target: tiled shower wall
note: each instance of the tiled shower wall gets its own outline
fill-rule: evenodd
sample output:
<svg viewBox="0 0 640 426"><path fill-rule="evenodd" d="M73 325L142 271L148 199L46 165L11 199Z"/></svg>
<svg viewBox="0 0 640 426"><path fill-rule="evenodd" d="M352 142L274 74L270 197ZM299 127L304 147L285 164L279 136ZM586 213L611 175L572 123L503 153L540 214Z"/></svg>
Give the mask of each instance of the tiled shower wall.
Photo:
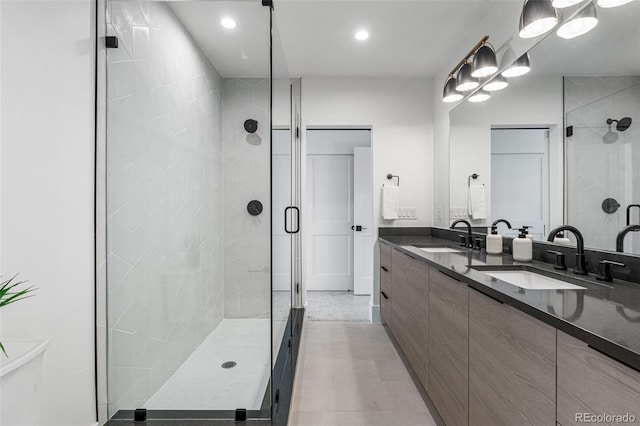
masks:
<svg viewBox="0 0 640 426"><path fill-rule="evenodd" d="M224 167L224 224L225 277L224 306L226 318L269 318L271 301L270 274L270 158L269 79L224 79L223 98L223 145ZM262 214L255 216L249 215L246 205L252 200L259 200L263 206ZM244 122L248 119L258 120L258 130L252 134L244 130Z"/></svg>
<svg viewBox="0 0 640 426"><path fill-rule="evenodd" d="M118 36L120 48L108 50L107 221L109 360L109 412L140 407L173 373L222 319L224 314L223 195L222 132L221 126L222 78L164 2L110 1L107 12L107 33ZM263 119L263 131L268 123Z"/></svg>
<svg viewBox="0 0 640 426"><path fill-rule="evenodd" d="M566 139L567 173L567 215L568 223L575 226L584 233L586 247L615 250L616 234L626 225L626 205L640 202L640 76L621 77L565 77L565 117L567 126L573 126L574 134ZM606 119L620 119L631 116L633 122L630 128L623 132L616 132L614 122L610 128L619 137L615 143L603 143L603 137L609 130ZM625 251L640 253L640 237L632 233L626 237ZM601 207L603 201L608 198L614 198L621 206L614 214L606 214ZM636 224L638 212L636 208L632 213Z"/></svg>

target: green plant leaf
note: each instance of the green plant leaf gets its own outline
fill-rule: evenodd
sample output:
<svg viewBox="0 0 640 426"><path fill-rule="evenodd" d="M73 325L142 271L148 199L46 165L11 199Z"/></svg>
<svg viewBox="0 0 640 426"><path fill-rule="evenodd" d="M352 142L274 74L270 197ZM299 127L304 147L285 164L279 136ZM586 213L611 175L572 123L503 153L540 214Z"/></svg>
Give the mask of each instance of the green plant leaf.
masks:
<svg viewBox="0 0 640 426"><path fill-rule="evenodd" d="M17 290L17 287L27 282L25 281L14 281L17 276L17 274L5 282L0 283L0 307L7 305L32 296L31 294L36 288L33 286L21 290Z"/></svg>
<svg viewBox="0 0 640 426"><path fill-rule="evenodd" d="M4 347L0 341L0 350L3 350L1 351L5 354L4 355L8 357L7 353L6 352Z"/></svg>

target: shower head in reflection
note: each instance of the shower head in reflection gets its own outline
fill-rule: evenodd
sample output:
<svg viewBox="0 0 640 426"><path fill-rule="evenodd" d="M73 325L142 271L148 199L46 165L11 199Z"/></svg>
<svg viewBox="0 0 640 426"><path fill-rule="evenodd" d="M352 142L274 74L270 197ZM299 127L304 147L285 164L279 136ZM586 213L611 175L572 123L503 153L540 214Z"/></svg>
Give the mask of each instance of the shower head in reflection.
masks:
<svg viewBox="0 0 640 426"><path fill-rule="evenodd" d="M603 143L607 144L611 144L617 141L618 139L618 134L612 131L611 128L611 124L609 124L609 129L607 133L603 136Z"/></svg>
<svg viewBox="0 0 640 426"><path fill-rule="evenodd" d="M616 122L616 130L620 132L627 130L631 125L632 121L633 120L629 117L625 117L619 120L608 118L606 122L609 126L610 125L614 122Z"/></svg>
<svg viewBox="0 0 640 426"><path fill-rule="evenodd" d="M616 125L616 131L621 132L627 130L631 126L632 120L630 117L625 117L619 120L609 118L605 121L609 127L608 131L603 137L603 143L608 144L615 143L618 139L618 134L613 132L611 129L611 126L615 121Z"/></svg>

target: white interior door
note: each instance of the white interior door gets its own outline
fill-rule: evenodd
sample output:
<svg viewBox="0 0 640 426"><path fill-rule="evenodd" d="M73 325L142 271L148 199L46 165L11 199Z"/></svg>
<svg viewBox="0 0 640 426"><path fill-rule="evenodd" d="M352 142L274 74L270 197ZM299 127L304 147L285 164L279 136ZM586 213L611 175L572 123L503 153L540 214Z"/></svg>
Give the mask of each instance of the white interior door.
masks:
<svg viewBox="0 0 640 426"><path fill-rule="evenodd" d="M514 228L525 226L532 226L529 232L537 241L546 239L548 216L548 167L547 160L548 138L548 129L492 129L491 180L491 210L492 220L503 218L508 220ZM511 236L517 236L517 230L502 233Z"/></svg>
<svg viewBox="0 0 640 426"><path fill-rule="evenodd" d="M355 147L354 152L354 225L354 252L353 256L354 262L354 294L361 295L370 295L373 290L373 254L374 250L373 239L373 185L371 148Z"/></svg>
<svg viewBox="0 0 640 426"><path fill-rule="evenodd" d="M273 291L291 291L291 277L292 235L285 232L284 221L284 210L291 205L291 150L290 133L288 129L284 130L274 129L272 139L272 247L273 269L272 273Z"/></svg>
<svg viewBox="0 0 640 426"><path fill-rule="evenodd" d="M308 244L309 262L309 280L306 290L324 290L339 291L353 290L353 232L351 228L353 221L353 155L337 154L339 155L307 155L307 189L309 240Z"/></svg>

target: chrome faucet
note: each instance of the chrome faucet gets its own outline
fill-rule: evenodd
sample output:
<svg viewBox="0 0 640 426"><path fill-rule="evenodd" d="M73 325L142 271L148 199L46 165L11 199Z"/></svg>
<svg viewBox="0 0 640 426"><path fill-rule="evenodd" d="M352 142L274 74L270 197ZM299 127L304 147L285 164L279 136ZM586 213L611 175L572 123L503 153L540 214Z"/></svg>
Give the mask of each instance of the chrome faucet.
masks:
<svg viewBox="0 0 640 426"><path fill-rule="evenodd" d="M451 224L450 229L454 229L455 228L457 224L462 223L466 225L467 226L467 230L468 232L465 241L466 242L465 246L469 248L473 248L473 242L472 227L470 223L466 220L462 219L458 219Z"/></svg>
<svg viewBox="0 0 640 426"><path fill-rule="evenodd" d="M559 227L552 230L549 235L547 241L553 242L557 234L564 231L569 231L573 233L576 238L577 243L576 254L576 264L573 271L574 274L583 275L587 275L588 273L586 269L586 257L584 251L584 240L582 235L578 229L572 226L568 225L564 225Z"/></svg>
<svg viewBox="0 0 640 426"><path fill-rule="evenodd" d="M622 229L618 234L616 240L616 251L619 252L623 252L624 240L625 236L630 232L640 231L640 225L629 225Z"/></svg>

